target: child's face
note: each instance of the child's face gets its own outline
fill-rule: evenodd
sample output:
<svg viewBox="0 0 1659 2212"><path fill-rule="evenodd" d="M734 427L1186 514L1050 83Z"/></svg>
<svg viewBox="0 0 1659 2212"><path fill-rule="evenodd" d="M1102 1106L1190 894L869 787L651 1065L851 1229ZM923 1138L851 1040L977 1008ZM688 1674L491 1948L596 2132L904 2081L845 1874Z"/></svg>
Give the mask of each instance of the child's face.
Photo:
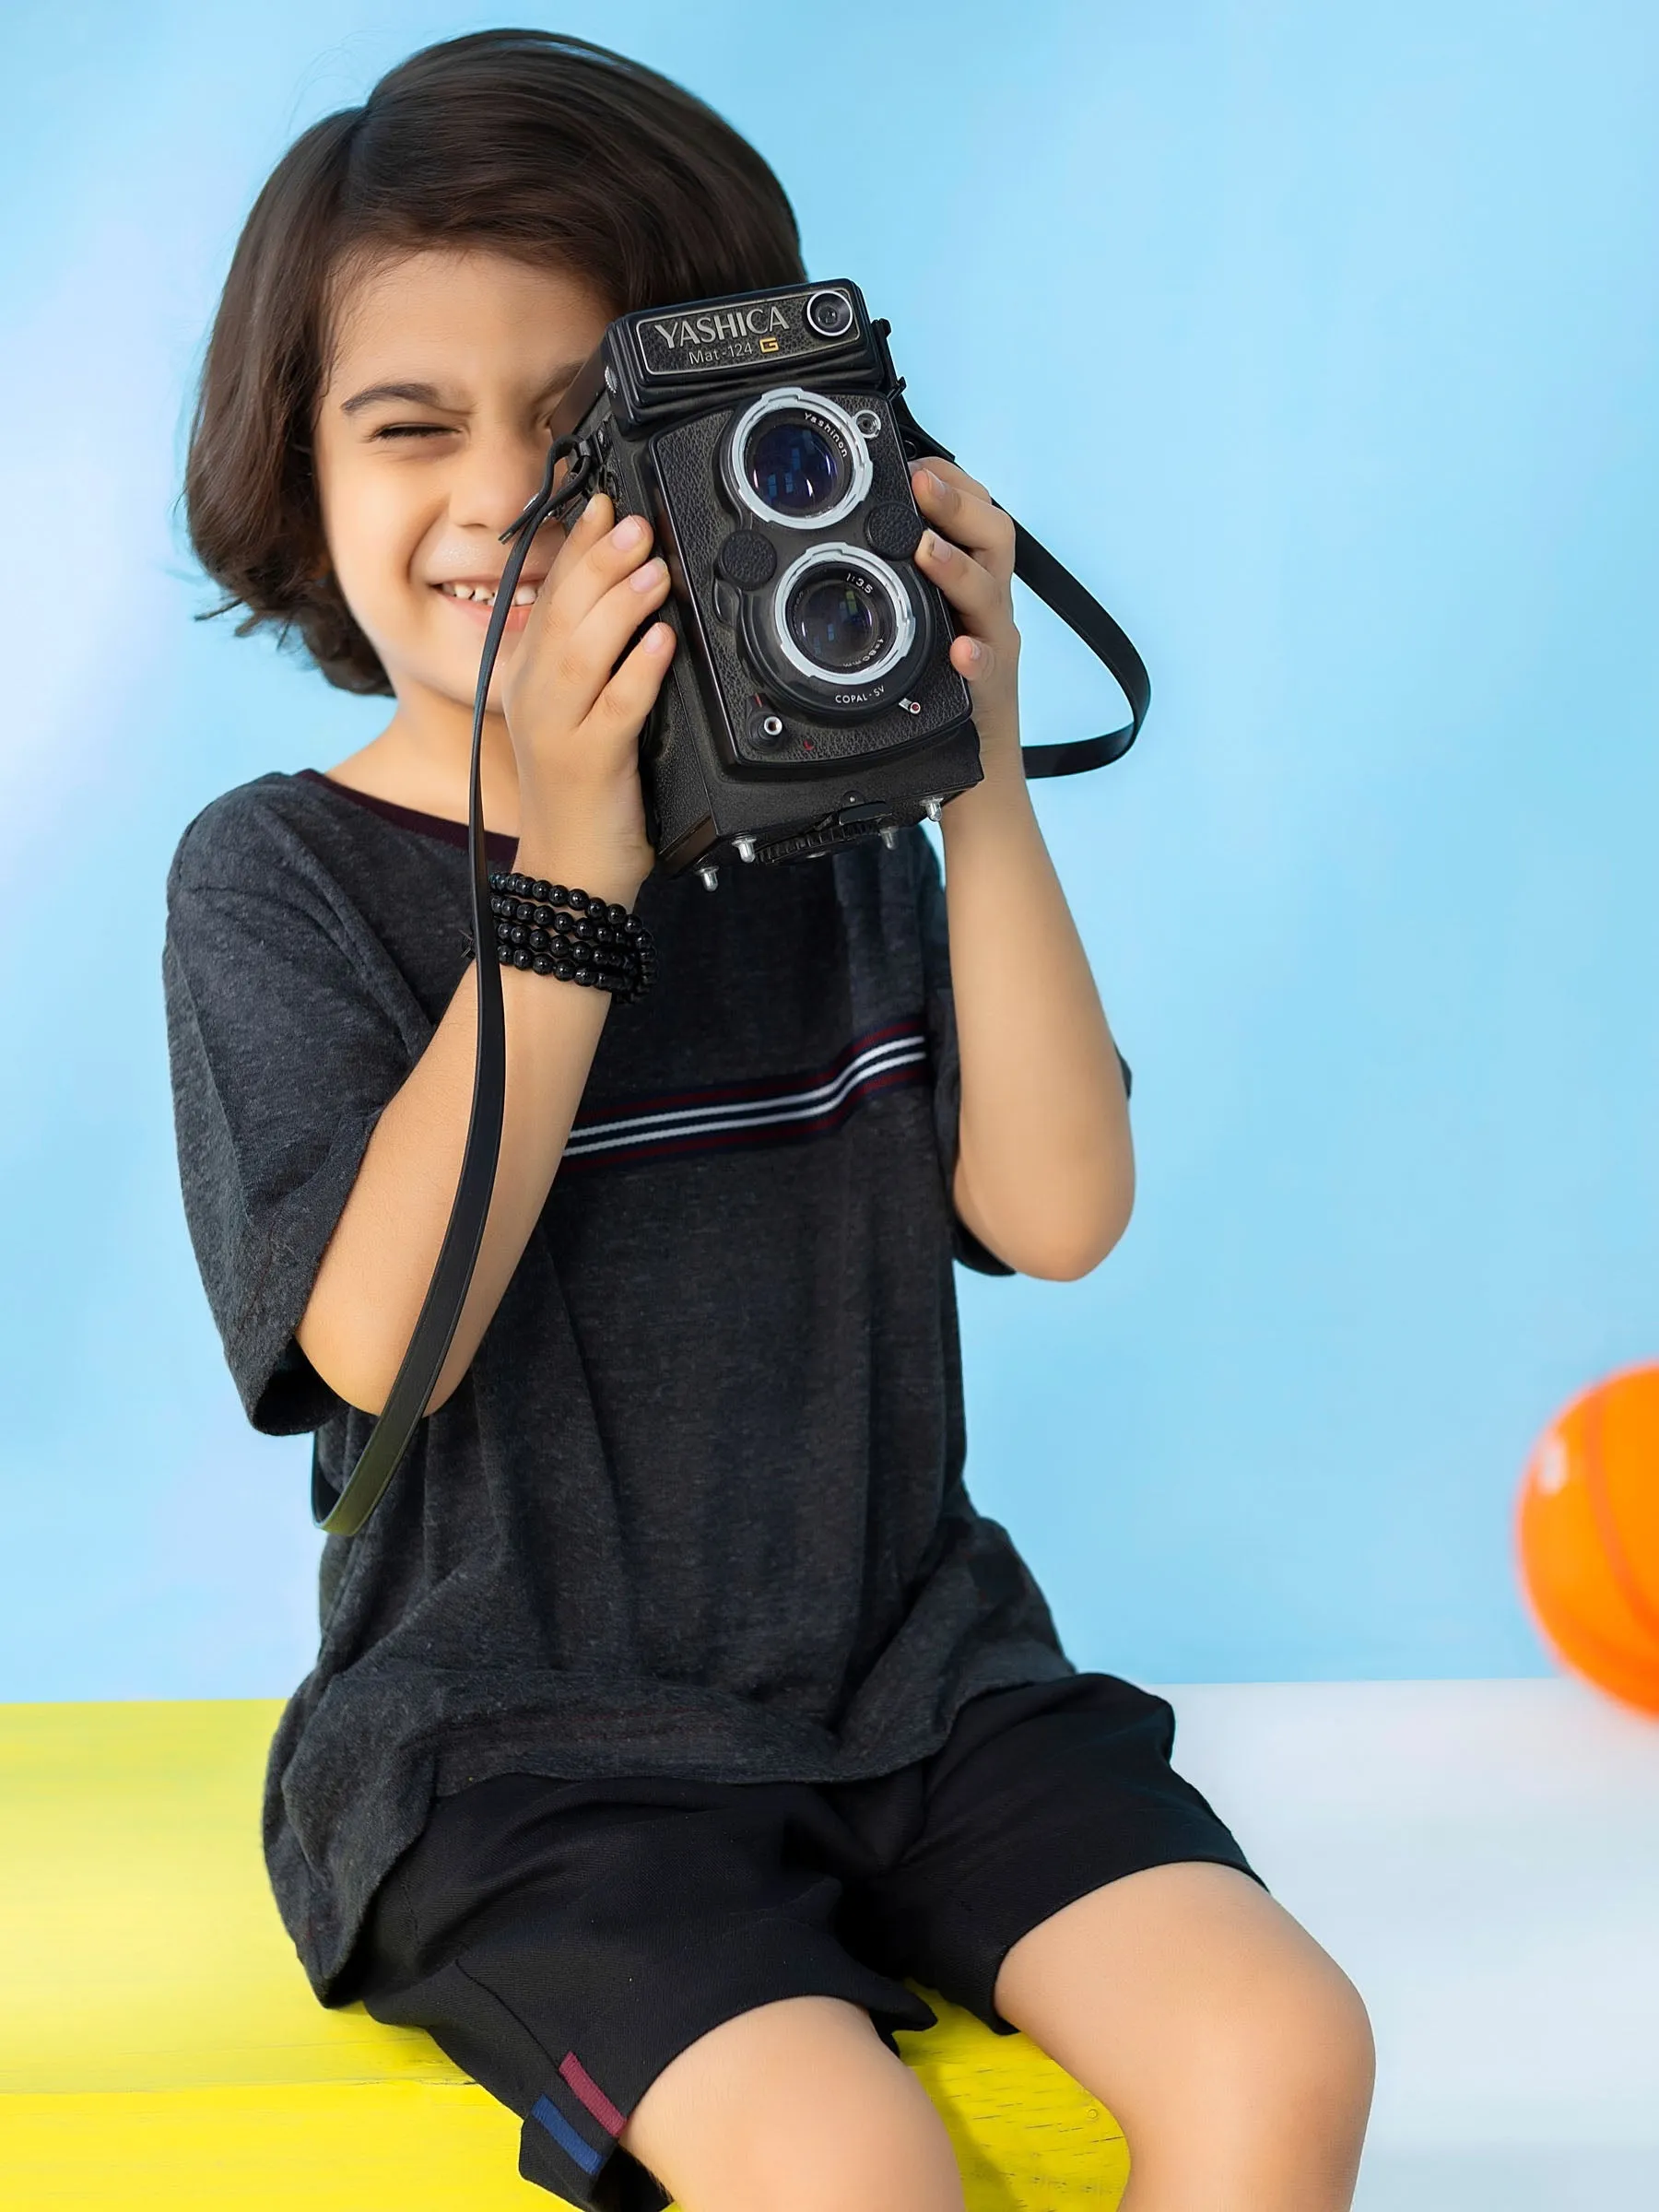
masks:
<svg viewBox="0 0 1659 2212"><path fill-rule="evenodd" d="M611 312L583 280L484 251L428 250L377 264L347 286L336 311L332 359L316 414L313 448L329 560L348 606L380 656L402 707L449 701L470 710L493 589L509 550L500 540L541 483L552 412L564 388L598 343ZM501 648L497 686L528 618L528 596L546 576L559 539L547 529L529 554Z"/></svg>

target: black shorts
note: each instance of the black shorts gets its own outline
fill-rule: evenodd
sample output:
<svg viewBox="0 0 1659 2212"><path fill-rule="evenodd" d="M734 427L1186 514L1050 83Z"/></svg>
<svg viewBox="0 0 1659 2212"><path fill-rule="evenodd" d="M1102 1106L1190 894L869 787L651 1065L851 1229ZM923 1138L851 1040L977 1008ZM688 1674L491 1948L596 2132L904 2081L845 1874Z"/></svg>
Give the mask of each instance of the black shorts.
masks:
<svg viewBox="0 0 1659 2212"><path fill-rule="evenodd" d="M616 2140L644 2090L677 2053L723 2021L773 2000L815 1994L861 2006L883 2032L930 2026L934 2016L903 1978L937 1990L1002 2032L993 1996L1002 1959L1022 1936L1078 1897L1135 1870L1178 1861L1214 1861L1251 1871L1230 1831L1169 1763L1174 1720L1168 1703L1112 1677L1088 1675L984 1695L969 1702L936 1755L886 1777L847 1783L719 1784L665 1780L564 1782L510 1773L437 1801L426 1829L382 1885L354 1963L353 1985L378 2020L425 2028L453 2061L523 2117L521 2174L574 2203L613 2212L655 2212L666 2195Z"/></svg>

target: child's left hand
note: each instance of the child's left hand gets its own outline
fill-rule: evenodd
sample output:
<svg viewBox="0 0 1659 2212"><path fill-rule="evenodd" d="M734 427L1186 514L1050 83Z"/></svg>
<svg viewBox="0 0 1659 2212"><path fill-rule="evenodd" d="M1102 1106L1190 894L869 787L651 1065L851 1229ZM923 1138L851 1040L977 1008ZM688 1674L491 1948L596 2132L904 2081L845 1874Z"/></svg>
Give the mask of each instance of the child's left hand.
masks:
<svg viewBox="0 0 1659 2212"><path fill-rule="evenodd" d="M987 488L953 464L932 456L912 465L912 486L919 509L931 528L918 547L915 565L937 585L964 627L950 647L950 661L972 689L974 715L987 779L1009 769L1020 771L1017 671L1020 641L1011 607L1015 535L1013 519L993 502Z"/></svg>

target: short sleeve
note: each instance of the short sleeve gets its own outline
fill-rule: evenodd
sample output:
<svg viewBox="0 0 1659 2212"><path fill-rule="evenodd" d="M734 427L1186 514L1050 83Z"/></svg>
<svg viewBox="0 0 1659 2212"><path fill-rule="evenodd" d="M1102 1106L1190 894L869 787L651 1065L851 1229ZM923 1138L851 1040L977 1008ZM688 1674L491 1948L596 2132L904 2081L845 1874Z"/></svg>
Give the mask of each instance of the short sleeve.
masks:
<svg viewBox="0 0 1659 2212"><path fill-rule="evenodd" d="M946 895L937 856L931 841L919 840L918 887L919 924L923 947L930 1052L934 1069L935 1128L947 1192L953 1190L959 1143L960 1065L950 971ZM1006 1277L1018 1272L989 1251L953 1210L953 1249L958 1261L980 1273ZM1126 1097L1132 1088L1132 1071L1119 1052Z"/></svg>
<svg viewBox="0 0 1659 2212"><path fill-rule="evenodd" d="M390 962L299 840L280 820L262 818L233 793L187 830L170 873L163 972L178 1158L185 1212L203 1283L242 1404L254 1427L277 1435L314 1430L342 1406L300 1350L294 1334L377 1118L413 1065L409 1022Z"/></svg>

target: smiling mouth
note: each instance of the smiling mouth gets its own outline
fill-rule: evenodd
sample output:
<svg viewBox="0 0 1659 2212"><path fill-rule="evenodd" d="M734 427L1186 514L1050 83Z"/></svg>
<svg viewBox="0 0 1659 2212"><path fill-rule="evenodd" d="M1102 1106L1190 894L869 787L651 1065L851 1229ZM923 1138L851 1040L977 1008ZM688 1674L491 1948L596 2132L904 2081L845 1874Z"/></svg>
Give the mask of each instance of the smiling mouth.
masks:
<svg viewBox="0 0 1659 2212"><path fill-rule="evenodd" d="M458 601L490 607L495 605L498 586L491 584L445 581L435 586L440 594ZM514 590L512 604L514 608L527 607L534 604L537 596L537 586L521 583Z"/></svg>

